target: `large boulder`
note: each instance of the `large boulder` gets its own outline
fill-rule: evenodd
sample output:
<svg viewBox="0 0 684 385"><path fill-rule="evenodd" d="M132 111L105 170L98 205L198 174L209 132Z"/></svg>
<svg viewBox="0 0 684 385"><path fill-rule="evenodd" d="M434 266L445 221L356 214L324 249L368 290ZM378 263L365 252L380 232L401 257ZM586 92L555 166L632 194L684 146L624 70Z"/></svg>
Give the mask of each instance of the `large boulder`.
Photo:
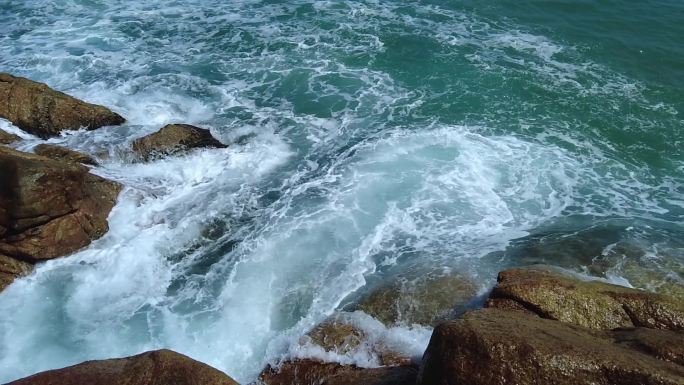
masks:
<svg viewBox="0 0 684 385"><path fill-rule="evenodd" d="M13 385L122 385L238 385L235 381L225 374L216 369L178 353L168 350L157 350L126 358L85 362L71 367L44 372L9 383Z"/></svg>
<svg viewBox="0 0 684 385"><path fill-rule="evenodd" d="M8 120L24 131L43 138L59 135L60 131L84 128L91 130L104 126L117 125L124 123L125 119L105 107L84 102L52 89L44 84L0 72L0 117Z"/></svg>
<svg viewBox="0 0 684 385"><path fill-rule="evenodd" d="M623 327L641 327L676 330L684 330L684 303L670 297L628 288L597 281L584 281L547 267L534 267L521 269L511 269L498 273L498 283L491 293L487 302L487 307L523 310L548 319L557 320L594 329L613 329Z"/></svg>
<svg viewBox="0 0 684 385"><path fill-rule="evenodd" d="M185 124L171 124L165 126L155 133L139 138L133 141L132 146L133 150L145 160L149 160L155 157L173 154L186 151L195 148L204 148L208 147L217 148L227 147L212 136L209 130Z"/></svg>
<svg viewBox="0 0 684 385"><path fill-rule="evenodd" d="M467 313L463 318L441 324L435 330L424 356L418 379L419 385L438 385L465 384L470 385L531 384L580 385L584 384L623 385L684 385L684 367L651 354L648 349L635 349L627 343L624 335L617 337L610 331L600 331L542 318L522 312L493 309L483 309ZM647 333L666 333L678 335L670 331L648 329ZM680 338L671 343L682 342ZM629 335L628 329L621 332Z"/></svg>
<svg viewBox="0 0 684 385"><path fill-rule="evenodd" d="M374 317L389 326L400 324L408 325L417 324L434 326L441 321L452 318L465 309L465 305L476 296L476 286L467 278L459 274L436 276L427 274L416 277L406 277L402 276L377 288L361 299L354 310L360 310Z"/></svg>
<svg viewBox="0 0 684 385"><path fill-rule="evenodd" d="M4 144L5 145L13 143L22 139L18 136L7 132L2 130L0 130L0 144Z"/></svg>
<svg viewBox="0 0 684 385"><path fill-rule="evenodd" d="M90 165L98 165L94 158L89 155L63 147L49 144L40 144L35 146L33 150L35 154L56 160L60 160L68 162L79 163Z"/></svg>
<svg viewBox="0 0 684 385"><path fill-rule="evenodd" d="M112 208L121 189L119 184L89 173L88 168L74 163L58 161L32 154L20 152L6 147L0 147L0 232L0 253L12 258L32 263L63 256L83 248L93 240L102 236L108 229L107 217Z"/></svg>
<svg viewBox="0 0 684 385"><path fill-rule="evenodd" d="M318 385L322 384L333 385L415 385L417 369L411 366L403 366L372 368L364 368L334 363L328 363L311 360L286 361L277 367L268 367L261 374L257 383L267 385Z"/></svg>

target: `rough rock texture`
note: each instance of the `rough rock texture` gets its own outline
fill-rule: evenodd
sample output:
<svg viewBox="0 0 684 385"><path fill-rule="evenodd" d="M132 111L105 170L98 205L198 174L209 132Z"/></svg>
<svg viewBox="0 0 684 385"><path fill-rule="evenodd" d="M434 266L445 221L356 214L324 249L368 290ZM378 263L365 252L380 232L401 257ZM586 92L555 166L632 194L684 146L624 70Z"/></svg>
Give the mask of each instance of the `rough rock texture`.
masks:
<svg viewBox="0 0 684 385"><path fill-rule="evenodd" d="M4 290L8 286L13 282L15 278L25 275L31 272L33 268L31 264L8 257L4 255L0 254L0 291Z"/></svg>
<svg viewBox="0 0 684 385"><path fill-rule="evenodd" d="M279 368L268 368L262 372L257 383L268 385L393 385L411 385L415 384L417 369L411 366L403 366L372 368L361 368L353 366L346 366L335 363L325 363L312 360L297 360L283 363Z"/></svg>
<svg viewBox="0 0 684 385"><path fill-rule="evenodd" d="M135 140L132 145L134 151L144 159L148 160L157 156L169 155L195 148L203 148L207 147L222 148L226 146L213 137L209 130L185 124L173 124L162 127L159 131Z"/></svg>
<svg viewBox="0 0 684 385"><path fill-rule="evenodd" d="M13 143L20 140L21 139L19 136L0 130L0 144L5 144L5 145Z"/></svg>
<svg viewBox="0 0 684 385"><path fill-rule="evenodd" d="M4 73L0 73L0 117L8 120L21 129L32 134L45 138L58 135L61 131L83 128L92 130L104 126L124 124L125 119L105 107L84 102L50 88L47 85Z"/></svg>
<svg viewBox="0 0 684 385"><path fill-rule="evenodd" d="M590 384L617 385L684 384L684 367L658 358L615 341L609 332L589 329L569 324L541 318L521 312L492 309L484 309L468 313L461 319L440 324L435 330L424 356L418 380L419 385L451 385L538 384L573 385Z"/></svg>
<svg viewBox="0 0 684 385"><path fill-rule="evenodd" d="M362 329L354 325L350 313L341 312L334 315L311 330L303 341L318 346L327 352L333 352L342 355L353 355L358 348L368 349L371 353L376 355L380 363L385 366L400 366L413 364L411 358L390 348L382 341L374 341L370 339Z"/></svg>
<svg viewBox="0 0 684 385"><path fill-rule="evenodd" d="M119 184L89 173L87 168L78 164L52 160L41 156L21 152L8 148L0 147L0 179L3 183L0 187L0 254L31 263L66 255L88 245L91 241L100 237L108 230L107 217L115 202L121 188Z"/></svg>
<svg viewBox="0 0 684 385"><path fill-rule="evenodd" d="M684 366L684 333L665 330L642 328L635 328L631 329L617 329L608 333L617 343L638 350L662 360L674 362L680 365Z"/></svg>
<svg viewBox="0 0 684 385"><path fill-rule="evenodd" d="M360 310L374 317L387 325L404 324L418 324L434 326L441 321L451 318L459 311L464 310L463 306L476 296L476 289L472 282L459 274L445 276L433 277L428 275L412 279L402 279L378 288L360 300L355 310Z"/></svg>
<svg viewBox="0 0 684 385"><path fill-rule="evenodd" d="M595 329L611 329L636 326L661 329L684 330L684 303L665 296L595 281L584 281L541 267L524 269L511 269L499 273L498 282L487 301L487 307L515 310L525 310L544 318L561 321Z"/></svg>
<svg viewBox="0 0 684 385"><path fill-rule="evenodd" d="M33 150L35 154L56 160L61 160L69 162L80 163L90 165L97 165L97 161L89 155L85 154L66 148L54 145L46 144L38 144Z"/></svg>
<svg viewBox="0 0 684 385"><path fill-rule="evenodd" d="M44 372L9 383L13 385L167 385L237 385L237 383L225 374L207 365L175 352L168 350L157 350L126 358L86 362L70 367Z"/></svg>

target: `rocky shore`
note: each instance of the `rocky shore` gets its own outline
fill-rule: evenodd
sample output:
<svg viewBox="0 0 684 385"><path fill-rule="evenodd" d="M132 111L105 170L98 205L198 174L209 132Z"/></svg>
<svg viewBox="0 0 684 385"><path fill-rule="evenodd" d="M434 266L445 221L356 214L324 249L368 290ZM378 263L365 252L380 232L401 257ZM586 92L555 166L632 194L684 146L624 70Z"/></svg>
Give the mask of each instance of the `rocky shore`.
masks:
<svg viewBox="0 0 684 385"><path fill-rule="evenodd" d="M301 346L316 346L320 351L346 355L363 345L379 358L377 367L367 368L294 356L266 367L254 384L341 385L351 384L386 385L592 384L641 385L684 384L684 303L682 298L618 286L549 266L535 265L500 271L496 286L483 299L467 277L457 274L400 277L394 282L377 288L351 305L310 330L301 340ZM97 165L97 160L91 155L48 144L37 145L30 154L10 147L22 139L0 130L0 291L17 277L31 273L34 264L75 253L108 232L107 218L124 186L91 173L87 165ZM193 384L238 384L226 374L178 353L160 349L130 357L86 362L70 367L44 372L10 383L16 385L126 384L130 385ZM125 123L124 118L104 107L83 102L39 83L0 73L0 116L26 132L45 139L66 130L85 128L89 129ZM129 151L141 162L198 148L225 148L208 130L184 124L172 124L133 142ZM353 321L358 311L390 327L398 325L422 325L435 328L422 360L410 357L381 340L371 340L365 330Z"/></svg>

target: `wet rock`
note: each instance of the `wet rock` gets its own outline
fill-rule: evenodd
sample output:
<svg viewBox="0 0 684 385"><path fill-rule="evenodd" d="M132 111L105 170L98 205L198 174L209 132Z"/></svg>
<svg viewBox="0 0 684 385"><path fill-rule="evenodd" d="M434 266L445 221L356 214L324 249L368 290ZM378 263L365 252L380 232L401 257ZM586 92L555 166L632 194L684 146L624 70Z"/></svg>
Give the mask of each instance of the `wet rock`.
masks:
<svg viewBox="0 0 684 385"><path fill-rule="evenodd" d="M125 119L105 107L84 102L50 88L47 85L4 73L0 73L0 117L8 120L24 131L43 138L59 135L60 131L85 128L90 130L105 126L124 124Z"/></svg>
<svg viewBox="0 0 684 385"><path fill-rule="evenodd" d="M499 273L498 282L487 300L487 307L526 311L548 319L557 320L594 329L611 329L636 326L661 329L684 330L684 303L669 297L596 281L583 281L547 267L538 266L524 269L511 269Z"/></svg>
<svg viewBox="0 0 684 385"><path fill-rule="evenodd" d="M633 329L618 329L610 332L609 335L618 343L643 352L659 359L676 363L680 365L684 366L684 333L665 330L642 328L635 328Z"/></svg>
<svg viewBox="0 0 684 385"><path fill-rule="evenodd" d="M35 154L56 160L59 160L76 163L80 163L90 165L98 165L94 158L89 155L81 153L77 151L55 145L45 144L38 144L33 150Z"/></svg>
<svg viewBox="0 0 684 385"><path fill-rule="evenodd" d="M415 384L417 369L411 366L403 366L372 368L362 368L334 363L326 363L310 360L287 361L277 368L270 367L263 371L257 383L268 385L318 385L322 384L331 385L411 385Z"/></svg>
<svg viewBox="0 0 684 385"><path fill-rule="evenodd" d="M615 341L610 333L537 317L526 313L496 309L484 309L468 313L461 319L440 324L435 330L424 356L418 380L419 385L467 384L474 385L512 384L544 384L567 385L592 384L617 385L684 384L684 367L658 358Z"/></svg>
<svg viewBox="0 0 684 385"><path fill-rule="evenodd" d="M168 350L157 350L126 358L85 362L71 367L43 372L26 378L11 382L12 385L77 385L86 384L111 385L238 385L235 381L225 374L207 365L175 352Z"/></svg>
<svg viewBox="0 0 684 385"><path fill-rule="evenodd" d="M434 326L441 321L452 318L460 311L464 311L464 306L476 296L476 286L466 278L457 274L450 275L435 277L427 275L411 279L403 277L393 282L380 287L361 299L355 309L363 311L379 320L387 325L404 324L417 324Z"/></svg>
<svg viewBox="0 0 684 385"><path fill-rule="evenodd" d="M376 341L369 337L363 329L354 325L351 314L342 312L334 315L325 321L318 325L307 334L307 338L302 341L318 346L327 352L332 352L342 355L352 355L359 349L367 349L367 352L378 357L378 362L384 366L399 366L412 364L411 358L390 348L382 341Z"/></svg>
<svg viewBox="0 0 684 385"><path fill-rule="evenodd" d="M87 168L78 164L54 160L40 156L21 152L8 148L0 147L0 178L3 182L0 188L0 253L12 258L31 263L63 256L83 248L93 240L102 236L108 229L107 217L112 208L121 189L119 184L89 173Z"/></svg>
<svg viewBox="0 0 684 385"><path fill-rule="evenodd" d="M0 254L0 291L4 290L8 286L18 277L26 275L32 271L33 267L31 264L8 257L4 255Z"/></svg>
<svg viewBox="0 0 684 385"><path fill-rule="evenodd" d="M195 148L204 148L208 147L219 148L227 147L213 137L209 130L185 124L172 124L163 127L157 132L135 140L132 145L133 150L144 159L148 160L158 156L169 155L189 150Z"/></svg>
<svg viewBox="0 0 684 385"><path fill-rule="evenodd" d="M4 144L5 145L13 143L18 141L22 139L19 136L0 130L0 144Z"/></svg>

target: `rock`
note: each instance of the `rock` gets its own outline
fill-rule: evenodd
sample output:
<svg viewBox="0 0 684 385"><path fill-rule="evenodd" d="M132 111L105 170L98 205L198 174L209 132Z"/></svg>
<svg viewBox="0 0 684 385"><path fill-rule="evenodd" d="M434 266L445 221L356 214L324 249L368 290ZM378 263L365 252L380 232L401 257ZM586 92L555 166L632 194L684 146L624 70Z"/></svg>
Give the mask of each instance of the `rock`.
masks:
<svg viewBox="0 0 684 385"><path fill-rule="evenodd" d="M0 117L8 120L24 131L43 138L59 135L60 131L84 128L91 130L104 126L119 125L125 122L124 118L104 107L84 102L50 88L47 85L4 73L0 73Z"/></svg>
<svg viewBox="0 0 684 385"><path fill-rule="evenodd" d="M280 367L276 368L269 367L263 371L259 378L259 383L267 385L361 385L411 385L415 384L417 369L411 366L404 366L373 368L362 368L334 363L327 363L311 360L297 360L283 363Z"/></svg>
<svg viewBox="0 0 684 385"><path fill-rule="evenodd" d="M33 267L31 264L8 257L4 255L0 254L0 291L4 290L8 286L13 282L15 278L26 275L32 271Z"/></svg>
<svg viewBox="0 0 684 385"><path fill-rule="evenodd" d="M108 229L107 217L112 208L121 189L119 184L89 173L87 168L82 165L54 160L40 156L21 152L5 147L0 147L0 178L3 182L0 188L0 254L30 263L63 256L83 248L93 240L102 236Z"/></svg>
<svg viewBox="0 0 684 385"><path fill-rule="evenodd" d="M525 269L511 269L499 273L498 283L489 296L486 306L495 308L524 310L544 318L561 321L594 329L611 329L636 326L661 329L684 330L684 303L662 295L637 290L596 281L582 281L571 276L539 266Z"/></svg>
<svg viewBox="0 0 684 385"><path fill-rule="evenodd" d="M462 319L444 323L436 327L424 356L418 379L420 385L466 384L471 385L516 384L522 385L529 384L578 385L584 384L623 385L684 385L684 367L660 359L620 343L616 343L609 332L594 330L560 322L541 318L521 312L492 309L483 309L467 313Z"/></svg>
<svg viewBox="0 0 684 385"><path fill-rule="evenodd" d="M390 348L382 341L374 340L369 337L364 330L354 325L352 313L341 312L334 315L311 330L307 335L308 340L304 339L303 343L307 342L320 347L327 352L333 352L337 354L351 356L359 349L367 349L368 352L378 357L378 361L385 366L400 366L413 364L411 358Z"/></svg>
<svg viewBox="0 0 684 385"><path fill-rule="evenodd" d="M15 142L21 140L19 136L0 130L0 144L2 144L7 145Z"/></svg>
<svg viewBox="0 0 684 385"><path fill-rule="evenodd" d="M89 361L70 367L44 372L12 382L7 385L80 385L84 384L113 385L238 385L235 381L225 374L207 365L175 352L168 350L157 350L126 358L95 361Z"/></svg>
<svg viewBox="0 0 684 385"><path fill-rule="evenodd" d="M417 324L434 326L441 321L451 318L459 312L465 310L464 306L476 296L476 286L466 278L458 274L444 276L436 277L425 275L413 279L404 277L380 287L361 299L355 309L363 311L389 326L400 324Z"/></svg>
<svg viewBox="0 0 684 385"><path fill-rule="evenodd" d="M659 359L676 363L680 365L684 366L684 333L665 330L642 328L635 328L633 329L618 329L610 332L609 335L618 343L643 352Z"/></svg>
<svg viewBox="0 0 684 385"><path fill-rule="evenodd" d="M97 161L89 155L81 153L77 151L55 145L45 144L38 144L33 150L35 154L56 160L59 160L76 163L80 163L90 165L97 165Z"/></svg>
<svg viewBox="0 0 684 385"><path fill-rule="evenodd" d="M185 124L173 124L165 126L158 131L154 133L135 140L132 145L133 150L144 159L148 160L160 155L169 155L195 148L204 148L208 147L223 148L226 146L213 137L209 130Z"/></svg>

